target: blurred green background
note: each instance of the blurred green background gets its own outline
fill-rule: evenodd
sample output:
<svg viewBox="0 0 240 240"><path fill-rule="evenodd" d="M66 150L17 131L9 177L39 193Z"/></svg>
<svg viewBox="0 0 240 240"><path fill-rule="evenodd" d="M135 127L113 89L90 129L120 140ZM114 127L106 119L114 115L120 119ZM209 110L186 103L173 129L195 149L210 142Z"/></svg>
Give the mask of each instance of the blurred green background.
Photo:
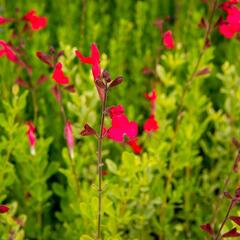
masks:
<svg viewBox="0 0 240 240"><path fill-rule="evenodd" d="M114 240L123 239L141 240L164 239L207 239L206 234L201 231L199 225L211 221L216 231L228 207L228 200L222 200L221 196L226 178L230 175L230 180L226 190L233 193L238 184L238 174L231 171L237 150L231 143L232 137L240 139L240 110L239 41L235 38L227 41L219 33L217 28L211 33L211 46L205 51L198 70L208 68L210 73L194 78L183 102L183 117L176 132L175 125L184 86L194 70L202 47L205 30L198 27L201 18L209 19L209 7L204 1L188 0L159 0L137 1L130 0L96 1L90 0L72 1L68 0L48 1L0 0L0 16L20 18L31 9L36 9L38 14L48 18L47 28L24 36L23 57L33 68L32 76L2 56L0 62L0 201L10 205L10 213L0 216L0 235L4 239L88 240L95 239L97 211L96 174L96 151L97 143L94 138L84 138L79 135L85 122L98 129L100 117L100 103L92 80L89 65L80 64L73 51L78 48L85 55L89 55L91 43L96 42L101 54L101 66L109 71L113 78L119 75L124 76L124 83L110 92L108 105L123 104L128 118L139 123L139 141L144 150L140 156L135 155L127 145L114 143L108 140L104 142L104 168L109 174L103 178L106 185L103 202L104 207L103 228L104 239ZM68 119L73 123L75 139L75 157L74 164L69 160L63 133L64 124L60 117L59 108L51 91L53 83L51 79L52 71L35 56L36 51L48 52L52 45L57 51L64 50L65 54L60 59L64 66L64 71L76 89L75 93L64 93L63 100ZM156 117L160 127L158 131L150 135L144 133L142 127L150 112L150 107L143 94L150 92L154 87L157 91ZM34 120L32 92L16 85L15 81L18 76L35 86L36 81L41 74L47 75L50 80L34 90L37 98L38 114ZM30 156L25 122L33 119L37 129L36 156ZM175 41L175 48L167 51L163 46L160 31L156 24L157 19L164 20L163 31L171 30ZM19 39L11 39L14 29L21 29L22 24L0 25L0 39L11 42L15 45L19 44ZM223 12L218 8L213 19L215 23ZM78 174L79 182L75 182L73 166ZM229 221L223 231L228 230L234 225ZM145 67L151 70L152 74L142 74ZM80 196L77 190L79 186Z"/></svg>

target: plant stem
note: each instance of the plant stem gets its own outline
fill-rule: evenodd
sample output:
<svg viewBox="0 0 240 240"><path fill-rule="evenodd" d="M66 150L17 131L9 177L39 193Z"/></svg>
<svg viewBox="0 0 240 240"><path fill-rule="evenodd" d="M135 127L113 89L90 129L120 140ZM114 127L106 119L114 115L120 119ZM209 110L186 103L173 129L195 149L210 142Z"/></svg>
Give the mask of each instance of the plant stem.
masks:
<svg viewBox="0 0 240 240"><path fill-rule="evenodd" d="M183 91L180 99L180 103L178 108L177 111L177 115L176 122L174 128L173 138L172 142L172 146L170 154L170 160L168 170L167 181L166 179L165 195L163 200L162 209L160 216L163 217L167 203L168 193L169 193L172 180L173 176L173 168L174 162L172 158L173 154L175 153L177 142L177 136L179 128L180 121L182 118L182 112L184 105L184 101L186 94L188 91L195 77L200 65L201 61L206 49L206 44L209 38L213 25L213 18L215 14L217 7L218 0L213 0L212 4L212 8L210 12L209 20L207 29L205 33L203 45L199 53L199 55L195 66L190 76L183 87Z"/></svg>
<svg viewBox="0 0 240 240"><path fill-rule="evenodd" d="M227 220L231 210L233 207L235 202L234 199L233 199L230 204L226 215L225 218L224 218L222 223L220 227L214 240L218 240L220 235L221 231L223 228Z"/></svg>
<svg viewBox="0 0 240 240"><path fill-rule="evenodd" d="M34 86L31 87L31 92L33 103L34 118L33 119L34 123L36 123L37 119L38 111L37 98L36 94L36 90Z"/></svg>
<svg viewBox="0 0 240 240"><path fill-rule="evenodd" d="M177 132L180 121L181 113L183 108L185 96L191 85L195 77L200 65L201 61L206 49L206 44L209 38L210 34L212 30L213 24L213 18L215 14L216 8L217 10L217 5L218 1L216 0L214 0L213 4L212 2L212 7L209 19L207 30L206 29L203 45L201 49L195 66L190 76L187 80L183 88L183 92L181 98L180 97L180 102L177 113L177 117L175 127L175 132Z"/></svg>
<svg viewBox="0 0 240 240"><path fill-rule="evenodd" d="M103 101L102 102L101 118L100 127L100 133L98 137L98 154L97 152L98 160L98 215L97 234L97 239L101 239L101 230L102 204L102 168L103 164L102 159L102 150L103 132L105 116L106 105L107 99L107 90L108 92L107 85L105 88Z"/></svg>
<svg viewBox="0 0 240 240"><path fill-rule="evenodd" d="M225 179L224 183L223 192L223 193L220 194L218 198L217 203L215 206L216 211L215 209L213 216L212 221L211 220L212 225L215 225L218 213L219 213L220 207L221 202L224 196L224 193L227 189L228 183L229 185L230 177L231 174L229 173Z"/></svg>

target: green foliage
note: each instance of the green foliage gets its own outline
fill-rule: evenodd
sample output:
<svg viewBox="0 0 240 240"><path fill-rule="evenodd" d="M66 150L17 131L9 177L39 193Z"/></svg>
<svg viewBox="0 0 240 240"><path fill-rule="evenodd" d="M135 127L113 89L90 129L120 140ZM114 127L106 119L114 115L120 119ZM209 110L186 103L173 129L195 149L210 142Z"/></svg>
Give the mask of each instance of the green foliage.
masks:
<svg viewBox="0 0 240 240"><path fill-rule="evenodd" d="M194 72L203 43L204 31L197 27L198 21L207 13L205 4L191 0L177 1L154 0L144 1L92 1L66 1L68 0L34 2L30 1L0 1L1 15L8 17L15 16L15 8L19 7L18 17L34 7L40 15L48 16L48 27L26 38L24 59L31 64L33 71L31 75L3 57L0 58L0 203L7 203L10 208L8 213L0 215L0 235L2 239L21 240L25 239L52 240L96 240L97 214L96 157L97 141L94 136L84 138L79 134L86 122L98 131L100 118L100 104L91 74L90 66L81 64L76 59L74 52L77 48L86 56L90 54L90 44L95 40L101 52L101 67L108 69L113 79L119 75L125 76L123 84L110 92L108 105L122 104L129 119L137 121L139 125L139 141L144 151L139 155L133 154L128 145L114 143L106 138L103 143L104 170L109 173L103 177L103 234L105 240L204 239L204 234L199 227L203 223L210 221L219 205L219 193L223 191L224 182L231 171L237 151L231 143L232 136L240 140L240 98L239 55L236 50L239 46L237 40L226 41L219 37L218 31L214 31L212 37L212 46L205 51L198 66L198 71L208 68L209 74L194 76L186 92L185 87ZM64 55L59 59L63 64L64 73L68 76L76 91L72 93L63 90L62 99L67 119L71 120L75 139L74 160L69 157L64 137L64 126L58 104L51 91L53 84L51 70L34 56L37 49L46 53L52 44L58 50L64 50ZM143 94L153 89L157 90L156 117L159 127L158 131L151 134L143 132L143 125L150 113L150 108ZM175 50L165 50L162 45L162 38L154 23L158 16L163 19L169 15L173 18L164 23L164 30L172 29L175 40ZM37 128L36 155L31 154L26 133L28 120L33 120ZM14 26L0 25L0 39L9 40ZM238 174L232 174L227 191L234 192L238 182ZM215 229L224 215L228 202L222 201L216 221ZM16 77L22 77L32 87L27 90L15 84ZM50 80L39 86L35 85L40 74L46 74ZM144 67L150 68L154 73L147 75L141 74ZM111 124L108 119L106 125Z"/></svg>

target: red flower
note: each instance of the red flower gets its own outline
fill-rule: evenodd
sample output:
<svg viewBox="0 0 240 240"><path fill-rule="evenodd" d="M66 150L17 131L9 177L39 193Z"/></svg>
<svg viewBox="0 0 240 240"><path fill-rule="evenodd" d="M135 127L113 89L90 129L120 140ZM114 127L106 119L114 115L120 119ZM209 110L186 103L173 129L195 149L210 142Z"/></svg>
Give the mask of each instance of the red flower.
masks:
<svg viewBox="0 0 240 240"><path fill-rule="evenodd" d="M229 39L233 37L234 37L235 33L240 32L240 9L233 5L237 3L238 2L233 1L230 1L223 3L221 7L227 14L227 16L225 20L221 22L219 27L219 31L224 37Z"/></svg>
<svg viewBox="0 0 240 240"><path fill-rule="evenodd" d="M38 16L36 15L36 11L34 10L30 10L30 11L26 13L23 17L23 19L31 24L31 26L32 30L37 31L46 27L47 23L47 18L43 16Z"/></svg>
<svg viewBox="0 0 240 240"><path fill-rule="evenodd" d="M141 147L138 143L138 139L136 138L134 139L132 139L127 142L127 143L132 149L134 153L139 154L142 152L142 148Z"/></svg>
<svg viewBox="0 0 240 240"><path fill-rule="evenodd" d="M168 49L173 49L174 47L174 40L172 34L172 32L170 31L168 31L164 33L163 38L163 42L164 46Z"/></svg>
<svg viewBox="0 0 240 240"><path fill-rule="evenodd" d="M110 117L112 121L112 125L109 129L107 133L107 136L114 141L119 142L123 142L124 140L124 136L126 136L130 139L132 139L136 137L138 132L138 127L137 123L133 121L129 121L127 117L124 114L124 109L121 104L118 106L111 107L111 108L109 111Z"/></svg>
<svg viewBox="0 0 240 240"><path fill-rule="evenodd" d="M69 151L70 154L72 158L73 158L74 151L73 153L74 145L74 139L72 130L72 126L70 121L67 121L65 125L64 131L64 135L66 140Z"/></svg>
<svg viewBox="0 0 240 240"><path fill-rule="evenodd" d="M28 121L30 122L27 122L28 129L26 133L27 136L29 141L30 151L32 155L35 155L35 151L36 139L35 133L36 129L32 121Z"/></svg>
<svg viewBox="0 0 240 240"><path fill-rule="evenodd" d="M0 57L4 55L6 55L7 58L11 61L17 63L19 63L18 57L17 56L13 49L3 40L0 40L0 46L2 46L2 49L0 49Z"/></svg>
<svg viewBox="0 0 240 240"><path fill-rule="evenodd" d="M5 213L9 211L9 207L5 205L0 204L0 213Z"/></svg>
<svg viewBox="0 0 240 240"><path fill-rule="evenodd" d="M155 118L154 115L150 115L150 116L145 122L143 128L145 132L150 133L158 130L159 126L158 127L158 123Z"/></svg>
<svg viewBox="0 0 240 240"><path fill-rule="evenodd" d="M0 16L0 25L7 23L9 23L13 21L13 19L9 18L5 18L2 16Z"/></svg>
<svg viewBox="0 0 240 240"><path fill-rule="evenodd" d="M100 59L100 54L98 49L95 43L94 42L91 46L91 55L87 57L84 57L80 51L76 50L75 52L76 56L80 59L81 62L87 64L91 64L92 66L92 73L95 81L101 77ZM96 85L99 95L101 99L102 100L103 100L104 92L104 90L97 85Z"/></svg>
<svg viewBox="0 0 240 240"><path fill-rule="evenodd" d="M68 77L65 76L63 71L62 70L62 63L60 62L59 61L56 65L52 76L53 80L54 80L59 84L64 85L69 83L69 81Z"/></svg>
<svg viewBox="0 0 240 240"><path fill-rule="evenodd" d="M154 89L153 88L152 92L149 93L145 93L144 95L146 99L153 103L155 103L156 99L157 99L156 90Z"/></svg>
<svg viewBox="0 0 240 240"><path fill-rule="evenodd" d="M230 8L237 4L238 4L239 0L230 0L225 2L221 4L220 3L220 8L221 8L225 11L226 11Z"/></svg>

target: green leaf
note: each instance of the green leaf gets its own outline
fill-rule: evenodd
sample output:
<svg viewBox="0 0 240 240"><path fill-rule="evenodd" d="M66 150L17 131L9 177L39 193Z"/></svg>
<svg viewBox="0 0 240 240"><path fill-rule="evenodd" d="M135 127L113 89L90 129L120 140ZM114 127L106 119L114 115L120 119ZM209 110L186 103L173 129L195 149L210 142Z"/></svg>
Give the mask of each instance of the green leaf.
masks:
<svg viewBox="0 0 240 240"><path fill-rule="evenodd" d="M106 159L106 163L109 170L111 172L115 174L117 174L117 166L112 160L108 159Z"/></svg>

